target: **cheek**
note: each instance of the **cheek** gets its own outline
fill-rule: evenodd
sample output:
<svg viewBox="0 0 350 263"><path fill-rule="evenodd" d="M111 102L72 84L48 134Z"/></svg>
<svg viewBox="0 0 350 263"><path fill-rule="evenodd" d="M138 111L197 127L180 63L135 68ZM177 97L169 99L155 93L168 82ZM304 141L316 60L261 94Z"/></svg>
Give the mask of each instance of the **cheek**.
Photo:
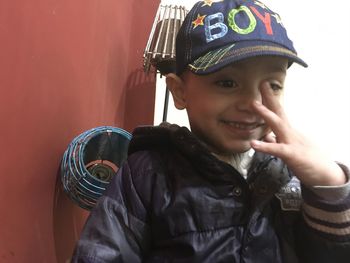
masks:
<svg viewBox="0 0 350 263"><path fill-rule="evenodd" d="M214 103L212 99L203 97L197 97L188 103L187 107L188 111L194 113L194 114L205 115L209 115L214 114L217 112L217 108L218 108Z"/></svg>

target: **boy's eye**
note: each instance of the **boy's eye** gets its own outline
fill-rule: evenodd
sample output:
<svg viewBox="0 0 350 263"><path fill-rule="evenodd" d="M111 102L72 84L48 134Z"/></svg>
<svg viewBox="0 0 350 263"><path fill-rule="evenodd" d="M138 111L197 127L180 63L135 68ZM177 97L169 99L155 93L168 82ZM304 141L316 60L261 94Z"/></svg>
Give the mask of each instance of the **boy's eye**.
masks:
<svg viewBox="0 0 350 263"><path fill-rule="evenodd" d="M270 83L270 86L273 91L279 91L283 89L283 88L280 84L274 83Z"/></svg>
<svg viewBox="0 0 350 263"><path fill-rule="evenodd" d="M226 88L233 88L237 87L237 83L235 81L231 80L218 80L220 81L216 81L216 84L219 86Z"/></svg>

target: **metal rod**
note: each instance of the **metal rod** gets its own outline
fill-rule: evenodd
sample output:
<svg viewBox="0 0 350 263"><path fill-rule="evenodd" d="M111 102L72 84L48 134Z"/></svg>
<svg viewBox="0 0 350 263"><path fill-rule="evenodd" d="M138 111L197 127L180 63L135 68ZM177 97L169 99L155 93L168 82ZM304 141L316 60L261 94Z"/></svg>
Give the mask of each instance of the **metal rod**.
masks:
<svg viewBox="0 0 350 263"><path fill-rule="evenodd" d="M158 33L159 36L162 35L162 30L163 32L164 25L166 14L166 13L168 6L164 7L166 8L163 15L161 25L161 27L159 31L159 35ZM155 47L153 50L153 58L155 58L158 52L157 53L160 41L160 38L158 37Z"/></svg>
<svg viewBox="0 0 350 263"><path fill-rule="evenodd" d="M158 20L160 13L161 9L161 5L159 5L154 21L152 27L150 34L150 36L147 43L146 48L146 49L144 50L149 51L151 44L154 34L159 18Z"/></svg>
<svg viewBox="0 0 350 263"><path fill-rule="evenodd" d="M166 86L165 97L164 102L163 117L162 121L165 122L166 122L167 118L168 109L169 97L169 90Z"/></svg>
<svg viewBox="0 0 350 263"><path fill-rule="evenodd" d="M150 52L150 48L152 43L153 38L159 18L161 10L161 5L159 5L154 21L152 27L150 34L150 36L147 43L144 54L144 71L148 73L150 69L150 61L151 57L149 56Z"/></svg>
<svg viewBox="0 0 350 263"><path fill-rule="evenodd" d="M162 53L162 58L165 58L166 53L167 49L168 41L170 31L171 19L172 21L171 16L171 12L173 7L170 4L169 8L169 12L166 31L165 41Z"/></svg>
<svg viewBox="0 0 350 263"><path fill-rule="evenodd" d="M173 21L173 34L171 48L172 46L171 53L171 58L174 58L175 54L176 39L177 27L177 23L178 19L177 18L178 6L175 6L175 13Z"/></svg>

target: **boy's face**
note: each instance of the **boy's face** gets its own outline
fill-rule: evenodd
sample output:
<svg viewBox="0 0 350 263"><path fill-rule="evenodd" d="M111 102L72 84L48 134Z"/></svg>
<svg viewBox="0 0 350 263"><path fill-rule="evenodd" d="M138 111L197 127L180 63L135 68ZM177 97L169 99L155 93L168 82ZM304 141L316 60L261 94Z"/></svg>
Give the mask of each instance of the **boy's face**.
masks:
<svg viewBox="0 0 350 263"><path fill-rule="evenodd" d="M192 132L204 142L208 145L211 151L217 154L222 155L245 152L251 148L250 143L251 139L262 139L270 130L261 117L254 112L252 105L254 100L263 101L260 90L263 83L268 82L273 90L274 95L278 101L282 94L284 82L288 65L287 59L280 57L261 56L247 59L226 67L219 71L211 74L202 76L196 75L187 71L183 76L183 80L175 87L179 89L175 95L175 89L171 88L175 101L175 105L179 108L186 108Z"/></svg>

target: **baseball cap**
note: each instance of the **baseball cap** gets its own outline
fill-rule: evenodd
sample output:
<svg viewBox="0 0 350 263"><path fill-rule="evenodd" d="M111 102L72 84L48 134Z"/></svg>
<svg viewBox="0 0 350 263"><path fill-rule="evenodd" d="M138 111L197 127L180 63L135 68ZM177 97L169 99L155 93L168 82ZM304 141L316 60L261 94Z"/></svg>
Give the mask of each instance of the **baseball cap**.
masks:
<svg viewBox="0 0 350 263"><path fill-rule="evenodd" d="M197 2L187 15L177 35L176 48L176 73L179 75L188 67L192 72L199 75L203 75L215 72L228 65L237 61L252 57L268 55L285 57L289 59L289 65L295 62L307 68L306 63L298 57L292 41L289 38L279 15L271 10L266 5L259 1L251 0L206 0Z"/></svg>

